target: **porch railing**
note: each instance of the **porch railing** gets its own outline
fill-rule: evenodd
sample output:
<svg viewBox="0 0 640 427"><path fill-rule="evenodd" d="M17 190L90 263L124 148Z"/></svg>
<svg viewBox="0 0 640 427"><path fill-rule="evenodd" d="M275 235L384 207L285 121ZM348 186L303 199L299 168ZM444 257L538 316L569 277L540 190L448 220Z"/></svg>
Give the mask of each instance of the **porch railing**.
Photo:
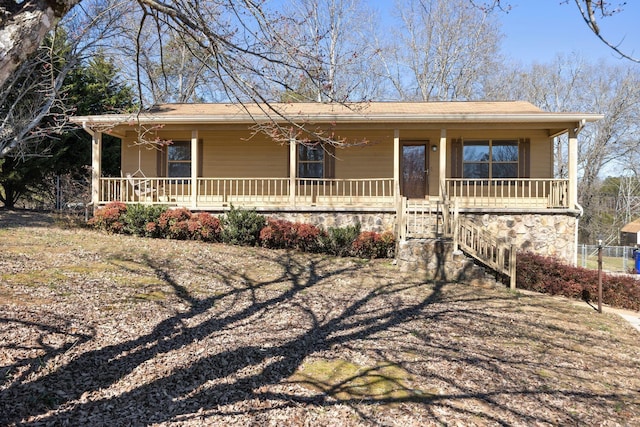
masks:
<svg viewBox="0 0 640 427"><path fill-rule="evenodd" d="M445 193L450 200L457 199L461 208L540 208L544 209L551 208L568 208L568 180L562 179L539 179L535 178L525 179L503 179L493 180L479 179L447 178L445 182Z"/></svg>
<svg viewBox="0 0 640 427"><path fill-rule="evenodd" d="M333 206L348 205L371 206L382 206L393 207L395 201L394 182L393 178L355 179L318 179L298 178L296 181L296 195L301 198L306 202L310 202L318 206Z"/></svg>
<svg viewBox="0 0 640 427"><path fill-rule="evenodd" d="M418 238L451 238L454 245L454 250L460 249L468 255L510 279L510 287L515 290L516 282L516 247L510 242L501 240L490 234L482 227L465 218L460 216L458 202L454 203L453 208L447 203L424 200L408 200L403 197L401 214L399 239Z"/></svg>
<svg viewBox="0 0 640 427"><path fill-rule="evenodd" d="M103 204L111 201L134 202L150 204L172 204L202 207L222 207L230 205L259 207L278 206L374 207L395 208L394 178L351 179L296 179L292 181L288 178L198 178L195 185L196 191L194 195L192 181L188 178L162 178L129 177L125 178L100 178L99 203Z"/></svg>
<svg viewBox="0 0 640 427"><path fill-rule="evenodd" d="M425 238L448 237L451 235L451 230L452 224L448 205L436 200L420 199L413 199L401 198L402 207L400 210L401 215L399 221L399 238L402 240L412 238Z"/></svg>
<svg viewBox="0 0 640 427"><path fill-rule="evenodd" d="M515 290L516 284L516 246L506 241L501 241L484 230L483 227L465 219L460 218L455 221L454 242L464 252L496 271L510 278L510 288Z"/></svg>

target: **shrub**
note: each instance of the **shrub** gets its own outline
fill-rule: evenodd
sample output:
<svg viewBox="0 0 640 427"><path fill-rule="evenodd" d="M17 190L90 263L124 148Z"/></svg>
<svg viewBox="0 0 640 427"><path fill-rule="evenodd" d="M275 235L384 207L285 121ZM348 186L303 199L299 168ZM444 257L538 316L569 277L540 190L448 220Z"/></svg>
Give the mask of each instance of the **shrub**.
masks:
<svg viewBox="0 0 640 427"><path fill-rule="evenodd" d="M370 232L362 232L355 240L352 245L352 252L354 256L365 258L384 258L393 256L395 248L395 239L392 232L386 232L382 234L368 231Z"/></svg>
<svg viewBox="0 0 640 427"><path fill-rule="evenodd" d="M597 298L598 272L594 270L566 265L555 258L528 253L519 253L517 260L517 284L518 288L556 295L560 295L578 299L588 297L592 299ZM633 276L623 275L613 275L602 273L603 303L613 306L634 310L640 310L640 280Z"/></svg>
<svg viewBox="0 0 640 427"><path fill-rule="evenodd" d="M193 232L190 228L189 223L192 216L191 212L185 208L180 208L176 209L171 209L167 210L161 214L156 225L159 231L159 236L172 239L184 240L188 239L192 236Z"/></svg>
<svg viewBox="0 0 640 427"><path fill-rule="evenodd" d="M261 245L267 248L278 249L293 248L294 244L293 243L295 236L294 223L284 220L268 219L265 226L260 231L259 237Z"/></svg>
<svg viewBox="0 0 640 427"><path fill-rule="evenodd" d="M206 212L202 212L192 216L191 221L198 223L197 232L192 233L192 238L208 242L217 242L221 241L221 223L220 219Z"/></svg>
<svg viewBox="0 0 640 427"><path fill-rule="evenodd" d="M356 240L360 233L360 224L355 224L357 225L342 227L330 227L327 232L320 235L319 240L321 250L330 254L343 257L351 255L353 242Z"/></svg>
<svg viewBox="0 0 640 427"><path fill-rule="evenodd" d="M157 229L156 227L148 227L148 223L157 223L162 214L168 209L164 206L136 204L128 204L124 219L124 232L138 236L156 237Z"/></svg>
<svg viewBox="0 0 640 427"><path fill-rule="evenodd" d="M307 252L316 252L319 247L319 239L322 234L320 229L312 224L297 223L294 224L296 237L295 245L295 249Z"/></svg>
<svg viewBox="0 0 640 427"><path fill-rule="evenodd" d="M269 248L294 249L307 252L316 250L318 245L318 238L320 234L320 230L315 226L310 224L296 223L284 220L269 219L260 232L260 243L265 247Z"/></svg>
<svg viewBox="0 0 640 427"><path fill-rule="evenodd" d="M123 231L125 222L124 218L127 210L127 205L121 202L110 202L103 207L96 209L93 217L88 222L89 226L112 233L120 233Z"/></svg>
<svg viewBox="0 0 640 427"><path fill-rule="evenodd" d="M266 222L265 218L254 210L235 209L232 205L230 211L225 214L221 219L222 227L221 238L224 243L247 246L253 246L257 244L259 240L260 231L264 226Z"/></svg>

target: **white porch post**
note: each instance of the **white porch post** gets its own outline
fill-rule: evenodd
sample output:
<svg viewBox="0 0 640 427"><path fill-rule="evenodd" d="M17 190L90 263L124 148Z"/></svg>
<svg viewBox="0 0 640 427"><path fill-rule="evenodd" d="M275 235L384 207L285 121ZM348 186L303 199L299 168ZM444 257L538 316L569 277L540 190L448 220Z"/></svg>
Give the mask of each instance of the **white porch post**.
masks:
<svg viewBox="0 0 640 427"><path fill-rule="evenodd" d="M578 153L578 144L577 137L578 129L569 129L568 154L568 209L575 209L577 204L577 175Z"/></svg>
<svg viewBox="0 0 640 427"><path fill-rule="evenodd" d="M191 203L191 208L197 208L198 186L197 180L198 178L198 167L199 163L198 148L198 129L192 130L191 141L191 195L190 199Z"/></svg>
<svg viewBox="0 0 640 427"><path fill-rule="evenodd" d="M393 169L394 189L396 200L398 200L401 198L400 189L400 144L399 129L394 129L393 152Z"/></svg>
<svg viewBox="0 0 640 427"><path fill-rule="evenodd" d="M447 153L447 129L442 128L440 133L439 148L439 178L438 182L439 188L439 197L441 201L444 200L444 195L446 175Z"/></svg>
<svg viewBox="0 0 640 427"><path fill-rule="evenodd" d="M100 189L101 167L102 145L102 133L90 131L92 138L92 194L91 199L94 209L97 207L100 201Z"/></svg>
<svg viewBox="0 0 640 427"><path fill-rule="evenodd" d="M295 207L296 201L296 174L297 146L297 142L294 137L289 140L289 191L290 205Z"/></svg>
<svg viewBox="0 0 640 427"><path fill-rule="evenodd" d="M400 162L401 162L399 129L394 129L393 150L393 181L395 197L396 215L396 220L397 236L398 240L405 240L404 207L403 199L400 188Z"/></svg>

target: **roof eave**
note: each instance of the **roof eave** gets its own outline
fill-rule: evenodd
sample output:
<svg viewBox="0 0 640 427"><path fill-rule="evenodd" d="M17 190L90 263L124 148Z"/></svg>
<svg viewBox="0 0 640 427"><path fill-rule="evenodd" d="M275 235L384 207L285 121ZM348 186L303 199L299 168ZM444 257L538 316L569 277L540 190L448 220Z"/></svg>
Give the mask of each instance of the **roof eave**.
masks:
<svg viewBox="0 0 640 427"><path fill-rule="evenodd" d="M364 115L301 115L297 114L289 116L287 120L294 122L329 123L364 123L371 122L394 123L466 123L470 122L477 123L565 123L594 122L600 120L605 116L598 114L560 113L534 113L532 114L448 114L412 115L406 114ZM191 116L179 115L144 115L136 117L128 115L104 115L100 116L79 116L70 118L72 122L87 126L94 125L151 124L161 123L170 124L238 124L263 123L272 121L285 122L285 119L262 116L258 117L252 117L245 115L195 115Z"/></svg>

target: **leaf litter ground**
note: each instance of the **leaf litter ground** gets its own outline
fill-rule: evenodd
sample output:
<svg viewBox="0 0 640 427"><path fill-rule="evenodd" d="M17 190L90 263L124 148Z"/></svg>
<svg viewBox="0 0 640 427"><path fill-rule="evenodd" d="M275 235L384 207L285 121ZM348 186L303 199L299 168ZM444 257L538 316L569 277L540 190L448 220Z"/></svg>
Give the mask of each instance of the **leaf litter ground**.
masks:
<svg viewBox="0 0 640 427"><path fill-rule="evenodd" d="M425 280L418 275L403 275L388 261L370 261L193 242L143 239L62 226L47 214L0 211L0 425L292 425L358 426L363 425L640 425L640 334L614 314L598 314L589 307L539 295Z"/></svg>

